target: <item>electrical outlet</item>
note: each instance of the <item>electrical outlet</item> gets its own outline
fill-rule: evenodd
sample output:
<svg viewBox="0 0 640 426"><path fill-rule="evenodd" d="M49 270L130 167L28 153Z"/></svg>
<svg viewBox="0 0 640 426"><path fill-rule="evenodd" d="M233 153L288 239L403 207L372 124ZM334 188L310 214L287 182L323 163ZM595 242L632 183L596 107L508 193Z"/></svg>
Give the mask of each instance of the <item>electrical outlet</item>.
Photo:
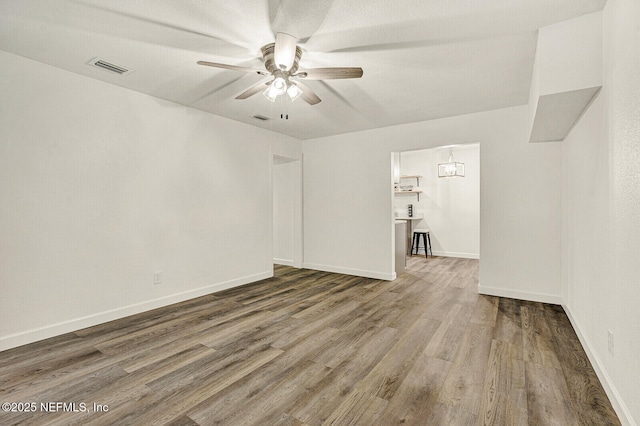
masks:
<svg viewBox="0 0 640 426"><path fill-rule="evenodd" d="M156 271L158 272L154 272L153 277L154 281L154 285L157 285L162 283L162 271Z"/></svg>
<svg viewBox="0 0 640 426"><path fill-rule="evenodd" d="M612 331L611 330L607 330L608 336L608 350L609 352L613 357L614 353L614 335Z"/></svg>

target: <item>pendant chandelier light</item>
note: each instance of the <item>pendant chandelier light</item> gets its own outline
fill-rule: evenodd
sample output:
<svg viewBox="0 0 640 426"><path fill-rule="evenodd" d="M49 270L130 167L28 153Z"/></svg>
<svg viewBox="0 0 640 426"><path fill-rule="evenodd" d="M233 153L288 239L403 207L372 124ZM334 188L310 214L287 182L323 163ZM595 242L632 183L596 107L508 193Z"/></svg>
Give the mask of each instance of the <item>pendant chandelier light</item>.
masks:
<svg viewBox="0 0 640 426"><path fill-rule="evenodd" d="M452 148L450 148L448 162L438 164L438 178L459 177L465 177L465 168L464 163L456 162L452 152Z"/></svg>

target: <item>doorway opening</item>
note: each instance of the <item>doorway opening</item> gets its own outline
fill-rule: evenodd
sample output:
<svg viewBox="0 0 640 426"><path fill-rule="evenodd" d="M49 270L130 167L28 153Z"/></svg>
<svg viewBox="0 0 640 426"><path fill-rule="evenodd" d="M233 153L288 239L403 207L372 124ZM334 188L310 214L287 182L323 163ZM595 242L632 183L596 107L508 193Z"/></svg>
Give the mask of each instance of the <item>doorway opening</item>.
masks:
<svg viewBox="0 0 640 426"><path fill-rule="evenodd" d="M413 243L413 230L428 230L431 247L429 255L448 257L480 259L480 143L451 145L419 150L394 153L394 217L406 221L407 234L405 251L410 257L413 244L413 256L425 256L425 245L421 243L417 249ZM438 165L448 162L451 151L455 156L455 161L464 164L465 177L438 177ZM394 250L397 263L399 249ZM395 238L396 245L401 241ZM396 272L400 269L396 264Z"/></svg>
<svg viewBox="0 0 640 426"><path fill-rule="evenodd" d="M273 235L273 264L290 266L301 268L303 260L302 249L302 161L299 159L273 155L272 177Z"/></svg>

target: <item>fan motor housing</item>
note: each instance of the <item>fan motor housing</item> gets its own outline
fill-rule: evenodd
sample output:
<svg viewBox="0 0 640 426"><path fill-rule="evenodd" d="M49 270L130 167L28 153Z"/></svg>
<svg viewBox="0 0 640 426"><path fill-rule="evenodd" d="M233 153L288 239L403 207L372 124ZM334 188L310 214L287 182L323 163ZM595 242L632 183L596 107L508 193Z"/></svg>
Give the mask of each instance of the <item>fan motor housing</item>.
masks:
<svg viewBox="0 0 640 426"><path fill-rule="evenodd" d="M273 74L277 71L280 71L276 64L274 59L275 43L269 43L261 48L261 52L264 59L265 65L266 70ZM302 55L302 51L300 47L296 45L296 52L294 61L292 67L288 70L288 74L291 75L295 73L298 69L300 60Z"/></svg>

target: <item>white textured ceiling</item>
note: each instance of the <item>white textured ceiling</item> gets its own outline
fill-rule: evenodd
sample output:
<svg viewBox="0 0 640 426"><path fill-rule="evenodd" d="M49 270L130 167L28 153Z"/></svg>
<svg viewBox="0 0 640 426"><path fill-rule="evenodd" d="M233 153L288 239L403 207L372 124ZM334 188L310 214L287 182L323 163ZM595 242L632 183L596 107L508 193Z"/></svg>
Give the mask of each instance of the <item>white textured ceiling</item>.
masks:
<svg viewBox="0 0 640 426"><path fill-rule="evenodd" d="M312 138L524 104L528 98L538 28L602 9L607 0L230 0L0 0L0 49L96 79L302 139ZM312 107L300 99L293 103L283 98L272 104L259 94L242 101L233 98L262 79L257 75L196 65L201 60L261 68L260 47L274 41L275 32L286 32L298 38L303 54L299 68L358 66L365 70L362 79L315 81L306 82L323 101ZM120 76L86 65L93 56L135 70L131 74ZM254 119L254 114L273 118L264 122ZM289 115L288 121L280 119L281 114Z"/></svg>

